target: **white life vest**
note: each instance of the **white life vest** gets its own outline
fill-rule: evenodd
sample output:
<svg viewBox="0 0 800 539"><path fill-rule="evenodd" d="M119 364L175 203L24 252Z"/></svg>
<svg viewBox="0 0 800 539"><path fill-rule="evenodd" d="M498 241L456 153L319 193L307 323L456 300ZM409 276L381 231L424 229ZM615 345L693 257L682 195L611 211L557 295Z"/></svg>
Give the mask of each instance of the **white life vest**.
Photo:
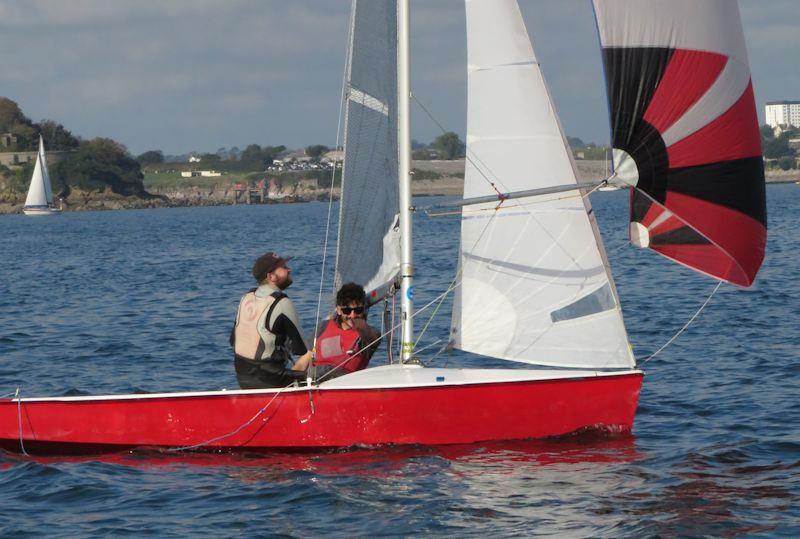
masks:
<svg viewBox="0 0 800 539"><path fill-rule="evenodd" d="M275 305L285 296L279 292L263 297L256 296L255 291L250 291L241 298L235 324L235 332L234 351L236 355L249 359L257 361L272 359L276 346L276 335L270 331L270 316Z"/></svg>

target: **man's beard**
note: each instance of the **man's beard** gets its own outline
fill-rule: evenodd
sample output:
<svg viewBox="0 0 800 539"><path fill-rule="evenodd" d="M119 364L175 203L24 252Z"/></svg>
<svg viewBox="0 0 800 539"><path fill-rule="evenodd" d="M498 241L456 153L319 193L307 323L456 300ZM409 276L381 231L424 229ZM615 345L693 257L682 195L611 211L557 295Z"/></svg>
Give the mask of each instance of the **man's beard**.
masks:
<svg viewBox="0 0 800 539"><path fill-rule="evenodd" d="M289 287L292 283L293 282L291 277L288 273L285 278L276 280L276 285L278 289L283 290L284 290Z"/></svg>

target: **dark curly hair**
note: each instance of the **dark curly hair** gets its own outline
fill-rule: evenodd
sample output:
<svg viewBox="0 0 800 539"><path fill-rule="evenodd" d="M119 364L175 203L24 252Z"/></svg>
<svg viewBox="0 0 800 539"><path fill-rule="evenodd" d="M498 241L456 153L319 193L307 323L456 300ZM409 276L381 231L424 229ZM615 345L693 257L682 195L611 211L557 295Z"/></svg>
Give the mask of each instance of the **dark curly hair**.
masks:
<svg viewBox="0 0 800 539"><path fill-rule="evenodd" d="M360 303L366 306L366 294L364 288L360 285L351 282L343 285L336 294L336 304L339 306L346 306L352 302Z"/></svg>

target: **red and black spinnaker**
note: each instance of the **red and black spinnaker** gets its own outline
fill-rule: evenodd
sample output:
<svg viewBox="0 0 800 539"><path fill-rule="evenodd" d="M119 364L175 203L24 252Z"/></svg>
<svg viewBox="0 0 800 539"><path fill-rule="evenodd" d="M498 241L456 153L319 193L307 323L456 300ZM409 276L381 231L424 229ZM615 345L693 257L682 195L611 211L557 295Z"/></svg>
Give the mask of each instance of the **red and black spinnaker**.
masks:
<svg viewBox="0 0 800 539"><path fill-rule="evenodd" d="M766 243L766 217L765 184L760 135L751 79L737 3L726 0L652 0L641 2L594 0L604 57L616 171L619 179L631 185L631 239L634 244L651 249L679 263L712 277L745 287L751 285L762 262Z"/></svg>

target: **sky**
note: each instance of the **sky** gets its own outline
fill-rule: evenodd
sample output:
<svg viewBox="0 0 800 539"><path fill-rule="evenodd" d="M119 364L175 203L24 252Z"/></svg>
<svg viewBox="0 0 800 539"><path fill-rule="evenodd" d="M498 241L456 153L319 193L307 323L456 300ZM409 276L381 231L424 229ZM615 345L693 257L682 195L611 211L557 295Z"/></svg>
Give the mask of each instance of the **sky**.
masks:
<svg viewBox="0 0 800 539"><path fill-rule="evenodd" d="M103 135L123 143L135 155L148 150L161 150L166 154L214 151L253 143L298 148L314 144L335 145L350 6L349 0L29 0L0 0L0 95L12 98L33 121L52 119L86 140ZM601 144L609 142L607 108L597 33L589 0L518 0L566 134ZM411 0L412 91L444 128L464 135L466 122L466 51L463 0ZM800 99L800 3L796 0L740 0L740 6L760 120L766 100ZM427 143L442 132L415 104L412 119L412 138Z"/></svg>

